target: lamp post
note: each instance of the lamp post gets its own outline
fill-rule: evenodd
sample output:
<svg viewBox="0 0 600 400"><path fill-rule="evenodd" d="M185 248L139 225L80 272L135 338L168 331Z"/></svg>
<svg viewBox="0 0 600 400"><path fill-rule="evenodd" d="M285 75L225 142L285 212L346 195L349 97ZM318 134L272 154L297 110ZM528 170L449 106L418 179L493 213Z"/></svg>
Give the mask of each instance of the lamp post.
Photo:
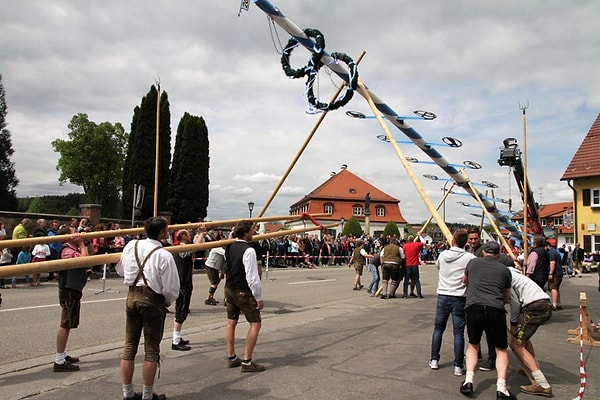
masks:
<svg viewBox="0 0 600 400"><path fill-rule="evenodd" d="M254 208L254 202L248 202L249 217L252 218L252 212Z"/></svg>

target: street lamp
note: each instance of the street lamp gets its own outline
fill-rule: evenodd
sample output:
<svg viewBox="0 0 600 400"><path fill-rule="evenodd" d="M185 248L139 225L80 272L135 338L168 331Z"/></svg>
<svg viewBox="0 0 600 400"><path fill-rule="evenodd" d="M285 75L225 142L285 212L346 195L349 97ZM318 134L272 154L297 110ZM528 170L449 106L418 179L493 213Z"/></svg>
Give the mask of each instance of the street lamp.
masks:
<svg viewBox="0 0 600 400"><path fill-rule="evenodd" d="M252 212L254 208L254 202L248 202L249 217L252 218Z"/></svg>

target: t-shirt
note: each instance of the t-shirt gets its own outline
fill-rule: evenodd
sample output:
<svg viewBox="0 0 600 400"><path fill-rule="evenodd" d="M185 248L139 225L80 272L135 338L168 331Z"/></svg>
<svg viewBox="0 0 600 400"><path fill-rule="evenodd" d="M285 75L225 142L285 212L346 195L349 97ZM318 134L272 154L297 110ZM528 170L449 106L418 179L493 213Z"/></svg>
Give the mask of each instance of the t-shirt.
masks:
<svg viewBox="0 0 600 400"><path fill-rule="evenodd" d="M464 273L468 278L467 289L466 293L467 299L465 305L465 309L472 305L481 305L488 306L504 310L504 290L511 288L512 277L509 269L492 256L486 256L473 259L468 263Z"/></svg>
<svg viewBox="0 0 600 400"><path fill-rule="evenodd" d="M418 266L420 263L419 255L423 247L423 243L419 241L420 242L416 242L408 242L404 244L402 248L404 252L406 259L406 267L413 266Z"/></svg>

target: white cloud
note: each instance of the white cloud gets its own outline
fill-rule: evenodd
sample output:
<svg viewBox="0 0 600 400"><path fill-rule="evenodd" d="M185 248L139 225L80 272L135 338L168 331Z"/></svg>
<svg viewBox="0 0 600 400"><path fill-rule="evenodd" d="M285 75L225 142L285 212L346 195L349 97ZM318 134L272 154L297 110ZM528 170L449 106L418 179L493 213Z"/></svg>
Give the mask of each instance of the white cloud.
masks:
<svg viewBox="0 0 600 400"><path fill-rule="evenodd" d="M128 131L133 111L158 78L170 97L173 137L183 112L204 117L209 130L211 164L209 218L224 219L246 215L249 200L261 208L289 168L289 173L267 214L287 214L289 205L310 192L344 164L353 172L399 200L403 215L413 223L427 219L428 212L390 145L375 139L383 133L375 120L355 120L345 116L344 110L358 110L372 115L365 101L357 95L345 109L329 113L310 141L307 140L319 116L305 114L304 81L285 78L276 49L289 38L281 29L272 32L263 12L253 5L238 18L236 3L219 1L142 2L131 0L9 1L3 11L3 34L0 40L0 66L8 104L8 122L13 141L19 196L73 192L78 187L58 185L57 158L49 142L65 134L71 117L83 111L95 122L121 122ZM522 118L518 103L531 103L527 113L529 177L536 195L540 186L544 203L570 200L570 188L559 179L597 115L600 104L596 74L597 50L600 46L595 18L600 12L600 3L589 0L568 5L540 0L491 2L465 0L452 2L389 0L329 2L309 0L276 4L299 27L318 28L325 36L327 51L341 51L355 58L364 50L366 54L359 67L362 81L399 114L410 114L417 109L433 110L439 117L433 121L414 121L410 124L429 142L438 142L446 135L462 140L463 148L436 147L449 162L459 164L468 159L480 163L484 169L466 171L473 181L489 180L499 185L495 197L512 197L516 208L520 201L514 181L497 161L504 137L516 137L522 146ZM420 163L412 166L434 204L441 198L444 181L422 179L423 173L447 177L437 166ZM446 205L447 220L477 221L452 195ZM318 97L326 102L337 86L323 71L318 82ZM411 144L400 144L405 154L427 162L428 157ZM298 68L310 55L300 47L294 51L293 65ZM397 140L407 140L401 132L389 125Z"/></svg>

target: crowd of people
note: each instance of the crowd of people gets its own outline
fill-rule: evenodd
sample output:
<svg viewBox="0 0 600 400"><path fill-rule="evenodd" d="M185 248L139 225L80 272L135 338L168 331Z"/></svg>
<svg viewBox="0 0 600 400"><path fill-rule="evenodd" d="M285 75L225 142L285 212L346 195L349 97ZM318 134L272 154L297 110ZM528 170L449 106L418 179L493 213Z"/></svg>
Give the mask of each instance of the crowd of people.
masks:
<svg viewBox="0 0 600 400"><path fill-rule="evenodd" d="M449 318L453 322L454 376L466 376L458 391L468 396L475 394L474 371L497 371L497 399L517 399L506 386L509 359L507 351L509 346L521 363L521 371L529 377L531 384L519 387L522 393L552 397L552 389L536 360L531 339L539 327L549 320L554 312L561 309L560 288L563 276L581 275L594 262L598 266L600 256L582 254L581 246L556 248L542 236L534 236L526 261L513 240L508 241L508 250L494 241L482 242L479 229L457 229L453 234L451 243L422 244L420 232L406 238L363 235L359 237L323 234L285 235L259 243L251 241L257 227L250 221L239 222L227 236L221 231L208 231L202 222L193 230L182 230L169 234L166 219L155 217L145 221L145 234L130 238L118 236L83 241L80 232L118 229L118 225L90 225L85 219L65 225L40 219L35 224L25 218L13 231L13 238L72 235L66 243L37 244L30 248L19 249L15 263L42 262L49 259L82 257L88 255L123 251L115 269L129 288L126 304L126 326L125 345L121 358L121 372L124 399L166 399L165 395L154 394L153 385L160 358L160 348L168 306L175 304L171 350L187 351L192 348L182 336L182 327L190 311L193 268L204 267L208 281L208 291L205 304L211 306L220 303L213 297L220 282L225 281L224 290L227 320L225 333L228 369L240 367L242 372L260 372L266 369L252 359L261 326L261 311L263 307L260 263L283 267L306 267L344 265L354 269L353 290L363 290L362 276L365 266L372 276L366 291L371 297L393 299L403 280L401 297L423 298L419 269L427 261L434 261L439 271L436 306L429 364L432 370L440 369L440 353L443 335ZM56 341L55 372L78 371L79 358L68 355L66 349L70 331L78 327L82 290L95 268L82 267L61 271L58 277L59 301L62 312ZM165 247L220 240L225 238L236 239L233 244L197 253L186 251L172 253L165 251ZM133 386L134 361L142 333L145 339L142 392L135 392ZM242 313L249 323L244 352L240 359L235 350L235 330ZM488 351L487 360L482 356L481 343L484 332ZM33 286L39 285L40 277L34 274L28 283ZM509 324L506 320L506 305L510 305Z"/></svg>
<svg viewBox="0 0 600 400"><path fill-rule="evenodd" d="M65 227L72 227L76 233L100 231L120 230L120 224L115 222L101 223L94 225L85 218L71 218L70 223L64 224L57 220L38 219L34 222L27 218L23 218L12 230L12 235L9 236L2 221L0 221L0 240L5 238L20 239L53 236L57 235L59 230ZM60 251L63 246L63 242L52 242L48 244L39 243L29 246L3 249L0 260L0 267L5 265L34 263L58 259ZM95 238L85 242L90 255L121 252L130 237L115 234L114 236ZM10 286L6 285L5 278L0 278L0 288L16 288L19 282L19 278L23 278L25 285L32 287L40 286L42 281L41 274L26 275L21 277L17 276L12 277ZM102 273L103 265L97 265L86 269L86 279L90 280ZM55 280L55 271L50 271L47 276L46 281L51 282ZM109 268L115 267L110 264Z"/></svg>

